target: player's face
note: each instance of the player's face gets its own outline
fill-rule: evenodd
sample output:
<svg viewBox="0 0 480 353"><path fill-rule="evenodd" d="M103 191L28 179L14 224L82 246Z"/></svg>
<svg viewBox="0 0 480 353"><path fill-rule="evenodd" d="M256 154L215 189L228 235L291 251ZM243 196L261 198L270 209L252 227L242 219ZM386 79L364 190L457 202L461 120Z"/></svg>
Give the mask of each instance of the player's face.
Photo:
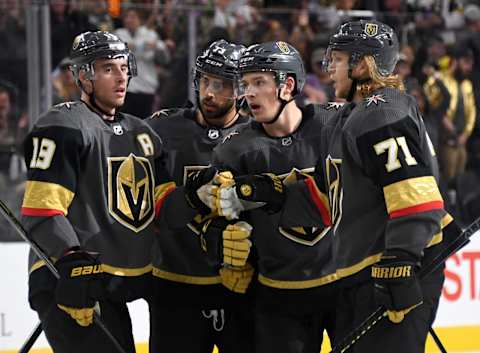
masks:
<svg viewBox="0 0 480 353"><path fill-rule="evenodd" d="M274 73L270 72L253 72L243 74L239 83L240 89L246 99L254 119L259 122L268 122L273 118L280 107L280 103L278 99L278 88L275 79Z"/></svg>
<svg viewBox="0 0 480 353"><path fill-rule="evenodd" d="M352 80L348 77L349 63L349 53L343 51L333 50L330 55L331 55L328 66L328 72L330 77L333 82L335 90L335 96L338 98L347 98L352 82Z"/></svg>
<svg viewBox="0 0 480 353"><path fill-rule="evenodd" d="M94 68L95 73L94 78L95 96L96 102L102 109L111 110L119 108L123 105L125 98L128 80L128 62L126 57L120 57L122 58L110 59L99 59L95 61Z"/></svg>
<svg viewBox="0 0 480 353"><path fill-rule="evenodd" d="M199 91L200 109L205 119L221 119L232 109L234 102L233 82L213 75L202 73L199 80Z"/></svg>

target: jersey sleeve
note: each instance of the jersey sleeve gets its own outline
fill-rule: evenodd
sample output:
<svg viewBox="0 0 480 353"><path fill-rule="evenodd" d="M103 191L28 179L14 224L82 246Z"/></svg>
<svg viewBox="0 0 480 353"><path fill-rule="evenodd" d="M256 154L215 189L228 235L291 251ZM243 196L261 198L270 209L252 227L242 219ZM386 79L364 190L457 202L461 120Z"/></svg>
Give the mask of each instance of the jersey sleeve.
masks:
<svg viewBox="0 0 480 353"><path fill-rule="evenodd" d="M424 249L430 242L434 234L439 232L442 218L445 214L443 201L434 175L433 150L428 142L428 138L425 131L418 122L408 116L365 133L345 143L354 160L360 159L364 171L371 179L373 184L381 187L388 219L385 231L386 250L396 249L406 251L420 258Z"/></svg>
<svg viewBox="0 0 480 353"><path fill-rule="evenodd" d="M73 228L67 218L70 206L74 198L81 167L82 154L85 148L85 142L79 129L62 126L47 126L34 129L27 137L24 143L26 165L28 169L27 174L27 179L22 207L22 221L30 235L49 256L58 257L67 249L80 244Z"/></svg>
<svg viewBox="0 0 480 353"><path fill-rule="evenodd" d="M161 139L155 134L157 138L156 142L155 169L155 211L157 222L162 224L166 224L169 229L177 229L183 227L194 218L197 212L187 203L185 196L185 190L183 186L177 186L167 169L168 153L163 144Z"/></svg>

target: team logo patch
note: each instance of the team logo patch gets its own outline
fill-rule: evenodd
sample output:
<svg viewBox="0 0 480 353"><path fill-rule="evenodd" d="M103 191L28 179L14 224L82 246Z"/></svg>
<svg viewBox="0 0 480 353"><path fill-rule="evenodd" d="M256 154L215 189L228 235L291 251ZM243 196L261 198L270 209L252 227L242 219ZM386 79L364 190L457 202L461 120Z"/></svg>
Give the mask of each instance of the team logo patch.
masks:
<svg viewBox="0 0 480 353"><path fill-rule="evenodd" d="M308 246L312 246L319 242L328 232L330 229L329 227L325 228L307 227L299 227L285 228L279 227L278 229L281 234L287 238L297 243Z"/></svg>
<svg viewBox="0 0 480 353"><path fill-rule="evenodd" d="M369 97L365 98L366 104L367 107L371 105L372 103L376 105L377 105L381 102L385 103L387 102L383 94L379 94L377 95L373 95Z"/></svg>
<svg viewBox="0 0 480 353"><path fill-rule="evenodd" d="M232 131L225 136L222 141L222 144L229 140L230 139L234 136L239 134L239 132L235 130L236 131Z"/></svg>
<svg viewBox="0 0 480 353"><path fill-rule="evenodd" d="M372 23L367 23L365 26L364 32L369 36L372 36L370 37L377 35L378 31L378 24Z"/></svg>
<svg viewBox="0 0 480 353"><path fill-rule="evenodd" d="M216 129L209 129L208 132L208 136L211 140L215 140L219 138L220 134L218 130Z"/></svg>
<svg viewBox="0 0 480 353"><path fill-rule="evenodd" d="M334 110L332 109L339 110L343 105L343 103L339 102L328 102L325 108L327 110Z"/></svg>
<svg viewBox="0 0 480 353"><path fill-rule="evenodd" d="M291 136L283 138L282 138L281 142L282 146L289 146L291 145L293 141Z"/></svg>
<svg viewBox="0 0 480 353"><path fill-rule="evenodd" d="M253 191L252 187L250 185L246 184L242 184L240 187L240 191L242 195L242 196L246 197L250 197L252 195Z"/></svg>
<svg viewBox="0 0 480 353"><path fill-rule="evenodd" d="M327 189L329 201L332 223L334 225L334 229L336 228L341 220L343 207L342 208L343 198L343 190L341 178L341 169L342 159L333 159L330 155L326 158L325 165L326 175L328 190Z"/></svg>
<svg viewBox="0 0 480 353"><path fill-rule="evenodd" d="M121 125L117 124L112 126L114 134L117 135L123 135L124 131L123 132L123 127Z"/></svg>
<svg viewBox="0 0 480 353"><path fill-rule="evenodd" d="M277 40L276 45L280 50L281 51L286 54L290 54L291 51L287 43L283 41L278 41Z"/></svg>
<svg viewBox="0 0 480 353"><path fill-rule="evenodd" d="M127 157L112 157L108 158L108 190L109 212L119 223L135 232L139 232L149 225L154 217L154 181L152 168L148 159L131 154Z"/></svg>

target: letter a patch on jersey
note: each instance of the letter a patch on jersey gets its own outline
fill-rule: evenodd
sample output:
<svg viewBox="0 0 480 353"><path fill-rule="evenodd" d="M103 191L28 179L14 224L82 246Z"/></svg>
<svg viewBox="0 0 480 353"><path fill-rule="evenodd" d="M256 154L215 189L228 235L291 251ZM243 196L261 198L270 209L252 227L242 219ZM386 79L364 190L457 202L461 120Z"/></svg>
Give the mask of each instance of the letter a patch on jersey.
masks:
<svg viewBox="0 0 480 353"><path fill-rule="evenodd" d="M151 165L148 159L131 154L127 157L112 157L108 158L108 180L109 210L110 214L120 223L124 226L136 232L140 231L150 224L154 217L154 179Z"/></svg>

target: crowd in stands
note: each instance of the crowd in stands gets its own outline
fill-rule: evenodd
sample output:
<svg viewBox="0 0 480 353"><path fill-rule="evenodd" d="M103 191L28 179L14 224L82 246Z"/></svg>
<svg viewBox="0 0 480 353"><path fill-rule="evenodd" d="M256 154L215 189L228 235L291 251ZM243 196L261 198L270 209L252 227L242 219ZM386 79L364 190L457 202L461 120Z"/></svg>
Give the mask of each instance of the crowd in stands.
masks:
<svg viewBox="0 0 480 353"><path fill-rule="evenodd" d="M327 38L339 23L352 18L376 18L392 26L396 30L401 42L401 55L395 72L403 78L407 91L415 96L422 112L434 147L440 161L443 195L450 211L466 224L478 216L480 212L480 25L480 1L468 0L433 1L399 0L294 0L129 0L50 0L51 39L53 104L78 99L79 93L69 69L68 55L73 38L79 33L88 30L105 30L113 32L129 44L137 59L139 74L130 84L124 110L144 119L159 108L183 106L188 98L189 86L189 59L211 42L221 38L247 45L267 41L287 41L299 50L304 59L308 74L306 84L298 104L324 103L335 99L329 77L322 69L322 61L327 45ZM0 198L17 210L20 204L25 170L22 161L20 144L28 129L27 104L27 58L25 1L0 0ZM193 44L189 40L189 21L195 20L195 54L188 56ZM4 221L0 219L0 240L13 239L3 228Z"/></svg>

